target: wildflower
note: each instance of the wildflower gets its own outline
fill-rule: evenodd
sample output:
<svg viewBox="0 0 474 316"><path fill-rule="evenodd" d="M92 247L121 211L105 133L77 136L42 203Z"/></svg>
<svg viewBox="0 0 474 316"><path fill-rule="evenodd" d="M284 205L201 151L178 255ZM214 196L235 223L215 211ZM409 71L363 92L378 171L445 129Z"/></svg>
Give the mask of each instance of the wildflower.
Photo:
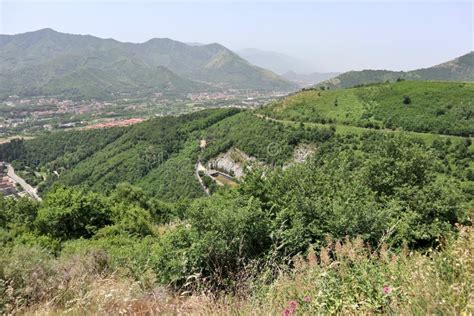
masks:
<svg viewBox="0 0 474 316"><path fill-rule="evenodd" d="M386 294L390 294L392 292L392 288L390 286L386 285L383 287L383 292Z"/></svg>
<svg viewBox="0 0 474 316"><path fill-rule="evenodd" d="M285 308L282 313L282 316L291 316L293 312L288 308Z"/></svg>
<svg viewBox="0 0 474 316"><path fill-rule="evenodd" d="M288 305L290 310L293 312L296 310L297 306L298 305L296 301L290 301Z"/></svg>
<svg viewBox="0 0 474 316"><path fill-rule="evenodd" d="M305 296L303 299L304 302L310 302L311 300L312 299L308 296Z"/></svg>

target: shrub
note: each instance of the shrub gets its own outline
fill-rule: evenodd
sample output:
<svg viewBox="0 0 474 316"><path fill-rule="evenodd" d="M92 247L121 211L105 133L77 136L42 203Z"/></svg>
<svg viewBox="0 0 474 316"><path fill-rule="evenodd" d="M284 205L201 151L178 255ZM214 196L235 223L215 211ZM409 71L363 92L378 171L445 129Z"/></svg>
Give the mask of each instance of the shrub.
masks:
<svg viewBox="0 0 474 316"><path fill-rule="evenodd" d="M232 191L223 193L218 193L207 199L201 199L192 204L188 217L189 227L183 226L167 234L160 240L161 248L156 270L165 272L162 276L162 281L182 285L188 276L198 274L217 286L226 282L251 260L263 255L270 245L269 230L269 222L256 199L243 197Z"/></svg>
<svg viewBox="0 0 474 316"><path fill-rule="evenodd" d="M107 225L112 224L112 218L111 207L108 200L99 194L95 193L86 193L84 190L71 188L57 187L48 194L38 213L35 223L41 233L57 238L64 239L80 238L81 237L88 238L95 234L99 229Z"/></svg>

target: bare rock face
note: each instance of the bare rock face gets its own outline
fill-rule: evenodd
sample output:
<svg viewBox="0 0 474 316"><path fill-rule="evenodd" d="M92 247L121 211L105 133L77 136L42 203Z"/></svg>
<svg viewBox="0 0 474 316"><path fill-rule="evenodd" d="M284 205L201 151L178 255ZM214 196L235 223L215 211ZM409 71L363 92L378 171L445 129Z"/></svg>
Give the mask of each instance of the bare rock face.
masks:
<svg viewBox="0 0 474 316"><path fill-rule="evenodd" d="M236 148L230 148L227 152L223 153L212 159L207 163L207 169L211 169L218 170L236 178L236 179L240 179L256 165L261 166L266 166L263 162L259 161L254 157L250 156ZM315 146L312 144L300 144L295 148L292 159L282 168L285 169L295 164L302 163L306 161L316 150Z"/></svg>
<svg viewBox="0 0 474 316"><path fill-rule="evenodd" d="M291 161L283 166L283 169L287 169L289 167L295 164L303 163L314 153L316 149L314 144L299 144L295 149L293 153L293 157Z"/></svg>
<svg viewBox="0 0 474 316"><path fill-rule="evenodd" d="M232 148L225 153L224 153L210 160L207 165L209 169L214 169L222 171L238 179L242 178L250 164L256 162L256 158L249 156L236 148Z"/></svg>
<svg viewBox="0 0 474 316"><path fill-rule="evenodd" d="M308 158L310 156L315 152L315 146L311 144L300 144L295 148L293 156L293 162L297 163L301 163L305 162Z"/></svg>

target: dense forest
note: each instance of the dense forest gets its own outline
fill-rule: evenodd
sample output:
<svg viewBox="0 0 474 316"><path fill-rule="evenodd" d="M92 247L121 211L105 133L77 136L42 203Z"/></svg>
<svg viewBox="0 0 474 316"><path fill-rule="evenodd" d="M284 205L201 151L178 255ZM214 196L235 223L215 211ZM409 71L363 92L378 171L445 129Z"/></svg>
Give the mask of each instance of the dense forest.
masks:
<svg viewBox="0 0 474 316"><path fill-rule="evenodd" d="M0 309L5 313L22 313L45 309L95 313L186 313L193 299L198 300L192 312L234 314L238 311L268 314L299 311L303 313L460 313L469 311L472 281L472 216L474 191L473 148L470 137L445 137L436 133L463 135L470 132L472 117L460 118L470 106L472 86L401 82L340 91L304 91L256 111L228 109L208 110L182 116L157 118L130 127L53 133L30 140L16 140L0 146L0 160L7 160L22 172L41 172L47 179L40 184L43 200L0 198ZM236 187L213 186L210 197L206 195L194 174L197 161L205 162L231 148L237 148L262 163L250 169ZM355 123L367 110L368 103L373 114L368 120L387 125L387 116L396 111L400 115L391 120L393 126L416 131L419 126L427 126L423 131L431 133L429 141L408 132L366 128L361 132L339 132L339 124ZM300 144L312 144L316 150L304 163L291 163L296 149ZM444 125L437 125L435 108L447 105L442 97L448 92L452 107L446 111ZM413 113L427 113L413 122L403 111L408 108ZM424 94L440 100L429 104L421 99ZM403 95L408 91L411 103L404 105ZM384 99L386 89L392 91L393 99ZM206 140L207 146L200 148L200 140ZM432 282L437 282L436 291L431 291ZM158 303L150 297L165 297ZM311 125L313 116L322 119ZM389 104L402 103L394 110ZM349 104L354 104L354 113L349 111Z"/></svg>
<svg viewBox="0 0 474 316"><path fill-rule="evenodd" d="M279 123L261 119L251 113L231 110L209 110L183 116L154 119L138 125L126 128L60 133L55 133L27 141L17 140L1 145L0 159L10 161L19 170L33 170L45 172L49 179L39 186L43 191L55 183L67 185L80 185L97 191L112 190L118 183L125 182L136 184L148 192L173 200L182 197L196 198L203 194L194 175L194 166L198 159L207 160L232 147L236 147L264 162L273 165L282 165L292 157L294 147L303 142L324 142L334 134L330 128L306 128L302 126L292 127ZM200 139L207 139L208 145L202 153L198 145ZM269 146L275 148L274 153L268 150Z"/></svg>

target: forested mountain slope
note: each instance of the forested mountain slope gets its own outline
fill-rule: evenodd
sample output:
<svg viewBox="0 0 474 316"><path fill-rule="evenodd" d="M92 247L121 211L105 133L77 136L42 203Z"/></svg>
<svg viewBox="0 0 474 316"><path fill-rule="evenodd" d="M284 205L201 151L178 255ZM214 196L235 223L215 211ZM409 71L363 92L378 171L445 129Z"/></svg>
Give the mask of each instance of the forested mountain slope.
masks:
<svg viewBox="0 0 474 316"><path fill-rule="evenodd" d="M234 109L205 111L183 116L154 119L126 128L54 133L26 141L14 141L1 147L0 158L14 163L20 169L27 166L36 170L47 170L50 175L48 183L43 184L47 187L54 183L83 186L98 191L111 190L121 182L135 183L146 191L166 199L191 198L201 196L203 192L194 176L195 163L200 159L207 160L233 147L238 148L261 161L271 165L282 165L292 157L294 147L302 141L311 142L326 141L334 133L328 128L306 130L299 128L286 127L282 124L261 119L249 112L240 112ZM206 139L209 145L201 151L199 147L199 139ZM268 150L269 146L277 148L274 152ZM56 171L59 177L52 175Z"/></svg>
<svg viewBox="0 0 474 316"><path fill-rule="evenodd" d="M284 90L293 89L294 85L282 79L272 72L253 66L220 44L193 46L168 39L153 39L141 44L124 43L109 39L102 39L88 35L76 35L60 33L50 29L44 29L38 31L15 35L1 35L0 40L0 97L16 94L24 96L37 95L56 95L74 98L112 98L118 95L141 94L156 92L180 93L222 88L265 90Z"/></svg>
<svg viewBox="0 0 474 316"><path fill-rule="evenodd" d="M340 88L344 88L375 83L379 83L387 81L396 81L397 79L416 80L451 81L474 82L474 51L459 57L453 60L432 67L405 72L403 71L375 70L349 71L341 74L335 77L318 84L317 87Z"/></svg>

